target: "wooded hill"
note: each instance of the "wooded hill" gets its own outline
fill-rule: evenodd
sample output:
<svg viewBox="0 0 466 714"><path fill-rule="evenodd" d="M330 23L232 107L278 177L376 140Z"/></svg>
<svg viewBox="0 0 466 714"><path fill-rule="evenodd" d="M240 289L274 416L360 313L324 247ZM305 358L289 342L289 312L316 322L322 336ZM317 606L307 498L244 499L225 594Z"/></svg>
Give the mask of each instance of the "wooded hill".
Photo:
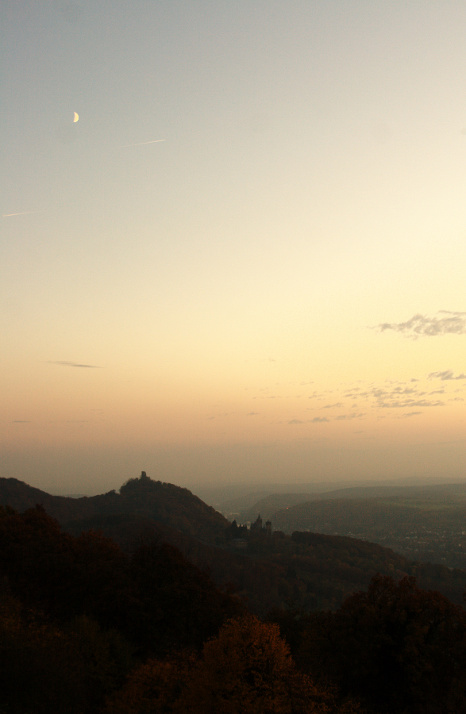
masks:
<svg viewBox="0 0 466 714"><path fill-rule="evenodd" d="M288 533L298 530L315 531L326 534L348 535L368 540L391 548L413 560L443 564L449 567L466 568L466 484L446 484L419 488L357 488L340 490L308 499L297 504L292 494L289 499L285 494L267 499L255 507L262 507L277 527Z"/></svg>
<svg viewBox="0 0 466 714"><path fill-rule="evenodd" d="M144 474L125 483L119 492L82 500L78 512L68 499L58 499L68 521L66 530L39 504L20 513L7 503L0 507L0 711L11 714L133 714L225 711L226 701L232 714L280 711L284 714L433 714L463 711L466 692L466 610L450 600L461 601L466 572L413 564L391 550L358 539L295 531L290 537L256 518L250 529L224 519L183 488L152 481ZM53 504L54 498L14 480L3 480L0 499L21 506L21 497ZM99 501L110 506L102 515L94 508ZM103 534L111 531L123 547ZM125 509L117 513L116 502Z"/></svg>
<svg viewBox="0 0 466 714"><path fill-rule="evenodd" d="M283 488L280 492L256 494L252 493L246 493L234 500L228 500L219 504L219 510L225 514L235 511L235 517L243 522L255 518L255 514L260 513L264 519L272 519L277 512L292 507L313 502L335 500L358 500L363 501L379 499L388 502L404 503L405 505L420 508L438 510L442 507L451 507L466 506L466 483L443 483L426 485L371 485L344 487L340 487L329 490L321 488L320 492L313 492L305 490L295 491L288 491Z"/></svg>
<svg viewBox="0 0 466 714"><path fill-rule="evenodd" d="M217 586L231 589L246 603L250 610L261 615L278 608L302 610L336 609L351 592L366 588L372 577L378 573L400 578L406 575L415 576L420 587L438 590L454 602L461 603L466 587L466 572L439 566L412 562L390 549L357 538L333 536L316 533L295 532L288 536L272 522L272 528L246 529L233 524L186 489L151 479L144 472L140 478L130 479L120 490L94 497L72 498L51 496L14 479L0 479L0 504L10 506L21 512L37 503L59 522L64 530L77 536L89 530L100 531L130 554L142 543L165 542L175 546L191 563L210 574Z"/></svg>
<svg viewBox="0 0 466 714"><path fill-rule="evenodd" d="M141 477L130 479L121 487L119 492L113 491L100 495L76 498L51 495L13 478L0 478L0 505L8 505L20 512L39 504L66 529L78 530L81 522L90 522L96 518L119 516L123 514L149 523L154 522L171 527L185 534L213 543L223 534L228 522L221 514L194 495L187 489L151 479L143 471Z"/></svg>

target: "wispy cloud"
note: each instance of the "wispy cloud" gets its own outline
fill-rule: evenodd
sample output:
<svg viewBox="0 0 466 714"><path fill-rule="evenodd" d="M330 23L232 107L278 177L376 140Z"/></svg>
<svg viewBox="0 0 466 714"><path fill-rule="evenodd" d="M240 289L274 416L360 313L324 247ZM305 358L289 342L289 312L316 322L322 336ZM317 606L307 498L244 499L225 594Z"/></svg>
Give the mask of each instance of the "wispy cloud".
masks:
<svg viewBox="0 0 466 714"><path fill-rule="evenodd" d="M78 363L67 361L51 361L48 363L57 365L62 366L91 369L100 368L102 368L96 365Z"/></svg>
<svg viewBox="0 0 466 714"><path fill-rule="evenodd" d="M428 392L407 386L405 382L396 384L389 384L388 387L382 387L374 388L368 393L368 397L373 397L375 408L390 409L404 409L409 408L414 409L419 408L439 406L444 406L444 402L424 398L433 394L433 392ZM444 393L443 390L438 393Z"/></svg>
<svg viewBox="0 0 466 714"><path fill-rule="evenodd" d="M37 210L28 210L30 211L25 211L10 213L2 214L2 218L7 218L26 215L38 213L43 211Z"/></svg>
<svg viewBox="0 0 466 714"><path fill-rule="evenodd" d="M152 140L143 142L133 143L125 145L123 145L119 148L126 148L135 147L153 144L154 143L158 143L166 141L165 139L159 139L155 140Z"/></svg>
<svg viewBox="0 0 466 714"><path fill-rule="evenodd" d="M390 389L378 388L374 388L372 392L373 395L377 400L388 396L392 399L394 396L405 395L419 394L420 392L416 389L408 387L399 386L395 386ZM423 394L423 392L420 393Z"/></svg>
<svg viewBox="0 0 466 714"><path fill-rule="evenodd" d="M435 401L424 400L424 399L419 400L407 399L407 400L387 402L388 401L380 401L377 406L381 408L406 408L433 407L444 406L444 402L439 400Z"/></svg>
<svg viewBox="0 0 466 714"><path fill-rule="evenodd" d="M462 373L455 376L451 370L447 370L443 371L433 372L428 375L429 379L435 378L439 379L443 381L457 380L461 380L466 379L466 374Z"/></svg>
<svg viewBox="0 0 466 714"><path fill-rule="evenodd" d="M389 330L401 333L408 337L416 339L420 336L436 336L448 334L457 334L461 335L466 334L466 312L452 311L440 311L437 316L429 317L421 314L417 314L405 322L397 323L381 323L376 327L382 332Z"/></svg>
<svg viewBox="0 0 466 714"><path fill-rule="evenodd" d="M328 418L324 417L313 417L315 418L302 420L296 418L288 421L289 426L290 425L300 425L312 423L326 423L330 421Z"/></svg>
<svg viewBox="0 0 466 714"><path fill-rule="evenodd" d="M348 414L343 414L336 417L335 416L335 420L341 421L344 420L350 420L358 418L361 418L365 416L364 413L352 413Z"/></svg>

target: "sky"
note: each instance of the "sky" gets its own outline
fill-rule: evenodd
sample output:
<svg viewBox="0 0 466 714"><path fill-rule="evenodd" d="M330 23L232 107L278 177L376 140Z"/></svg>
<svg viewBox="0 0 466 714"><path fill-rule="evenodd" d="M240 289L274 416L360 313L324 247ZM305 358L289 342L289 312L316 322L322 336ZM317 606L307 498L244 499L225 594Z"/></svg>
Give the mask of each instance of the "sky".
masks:
<svg viewBox="0 0 466 714"><path fill-rule="evenodd" d="M465 477L466 449L466 4L455 0L286 0L3 0L0 9L0 334L0 476L17 478L51 493L102 494L144 471L151 477L195 490L208 483L301 482L416 477L444 480Z"/></svg>

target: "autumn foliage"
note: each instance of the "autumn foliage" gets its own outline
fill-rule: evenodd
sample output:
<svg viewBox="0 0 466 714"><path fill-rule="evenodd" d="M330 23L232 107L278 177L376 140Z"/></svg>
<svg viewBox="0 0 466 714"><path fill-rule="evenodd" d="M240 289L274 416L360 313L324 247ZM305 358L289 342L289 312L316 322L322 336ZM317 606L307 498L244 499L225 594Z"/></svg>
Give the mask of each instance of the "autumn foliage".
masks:
<svg viewBox="0 0 466 714"><path fill-rule="evenodd" d="M216 637L206 642L200 656L163 662L155 660L149 661L133 672L126 685L108 704L107 714L151 714L157 712L168 712L202 714L211 713L226 714L323 714L333 712L354 712L358 709L349 704L337 708L332 693L323 688L319 690L308 676L298 671L290 654L289 647L281 637L277 625L264 623L252 616L246 616L226 622Z"/></svg>
<svg viewBox="0 0 466 714"><path fill-rule="evenodd" d="M208 573L199 569L176 548L157 537L143 540L132 552L124 552L114 541L93 530L74 536L67 532L39 506L20 513L0 506L0 714L159 714L316 714L459 714L466 700L466 610L439 593L420 589L413 578L374 577L368 588L348 597L340 607L324 611L294 610L284 608L261 619L247 611L247 604L229 592L218 590ZM245 581L251 575L271 589L277 586L270 574L280 575L278 588L285 603L286 587L295 587L297 571L305 566L306 549L312 548L315 561L324 558L319 536L296 533L292 539L278 543L266 533L255 537L254 552L247 558L252 570L242 574ZM264 568L264 551L271 548L277 560L274 572ZM330 558L321 571L322 581L331 564ZM239 574L243 558L233 558ZM287 562L282 556L288 548L293 558Z"/></svg>

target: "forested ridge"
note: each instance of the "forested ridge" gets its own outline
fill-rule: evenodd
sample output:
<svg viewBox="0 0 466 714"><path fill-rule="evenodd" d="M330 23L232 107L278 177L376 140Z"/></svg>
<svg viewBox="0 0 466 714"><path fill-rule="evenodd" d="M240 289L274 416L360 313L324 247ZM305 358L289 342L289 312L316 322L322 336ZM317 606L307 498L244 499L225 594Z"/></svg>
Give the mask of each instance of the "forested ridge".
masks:
<svg viewBox="0 0 466 714"><path fill-rule="evenodd" d="M152 480L143 472L139 478L129 479L119 490L91 497L84 496L77 498L51 495L15 479L0 478L0 504L7 505L21 511L39 504L65 527L72 527L87 519L107 517L124 514L154 520L158 523L174 527L181 532L198 536L208 542L213 542L223 531L228 522L221 514L186 489L164 482Z"/></svg>
<svg viewBox="0 0 466 714"><path fill-rule="evenodd" d="M460 602L466 586L465 572L438 568L430 573L391 551L363 541L298 532L289 537L257 522L250 530L229 522L184 489L151 480L144 474L138 479L130 479L119 491L99 498L119 499L128 511L96 512L75 511L67 527L47 512L47 503L21 509L18 492L31 497L28 485L19 483L13 508L0 482L0 630L1 712L93 712L97 714L195 711L258 712L456 712L461 710L466 684L466 614ZM435 577L453 597L436 592ZM91 522L104 528L78 528ZM191 503L195 517L189 523ZM117 538L104 535L105 527ZM65 502L62 513L71 513Z"/></svg>
<svg viewBox="0 0 466 714"><path fill-rule="evenodd" d="M466 569L466 534L464 527L466 516L466 483L418 487L392 488L353 488L343 489L305 499L302 494L298 504L294 497L283 494L256 504L255 509L271 518L277 527L288 533L307 530L328 534L350 535L394 549L409 559L440 564L455 568Z"/></svg>

